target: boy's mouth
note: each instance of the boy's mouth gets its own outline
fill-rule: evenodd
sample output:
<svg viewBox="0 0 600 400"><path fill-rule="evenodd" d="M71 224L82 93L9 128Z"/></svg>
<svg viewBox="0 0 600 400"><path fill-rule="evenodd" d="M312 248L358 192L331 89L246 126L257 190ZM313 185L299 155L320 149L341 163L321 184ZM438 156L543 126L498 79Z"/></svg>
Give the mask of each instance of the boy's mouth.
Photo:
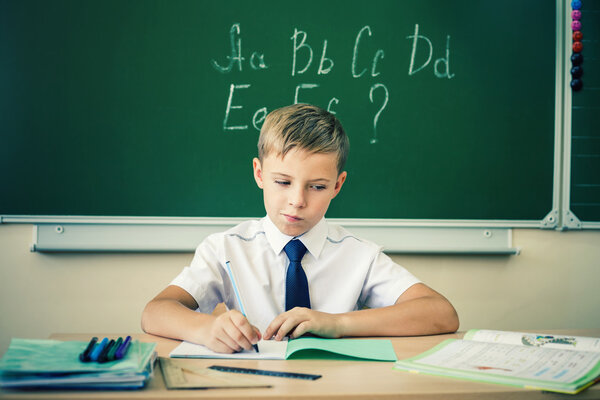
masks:
<svg viewBox="0 0 600 400"><path fill-rule="evenodd" d="M288 222L296 222L302 220L302 218L295 216L287 214L283 214L283 215Z"/></svg>

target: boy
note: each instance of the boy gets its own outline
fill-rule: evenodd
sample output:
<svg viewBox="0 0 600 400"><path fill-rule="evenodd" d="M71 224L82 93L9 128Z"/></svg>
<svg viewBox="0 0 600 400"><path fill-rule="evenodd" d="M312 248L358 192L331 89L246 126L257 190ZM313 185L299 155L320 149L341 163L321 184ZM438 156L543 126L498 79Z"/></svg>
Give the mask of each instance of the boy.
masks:
<svg viewBox="0 0 600 400"><path fill-rule="evenodd" d="M348 140L340 123L334 115L315 106L297 104L272 111L264 121L258 143L259 157L253 160L254 177L263 194L267 216L257 221L247 221L225 232L211 235L200 244L191 265L185 268L166 288L147 304L142 317L142 328L149 333L203 344L214 351L228 353L249 349L262 338L280 340L287 336L294 338L310 333L323 337L424 335L457 331L458 317L452 305L441 295L425 285L383 253L380 247L357 238L341 227L330 225L323 219L331 200L340 192L348 174L343 169L348 150ZM247 316L241 314L227 270L229 265ZM224 302L230 310L218 316L210 314L216 305Z"/></svg>

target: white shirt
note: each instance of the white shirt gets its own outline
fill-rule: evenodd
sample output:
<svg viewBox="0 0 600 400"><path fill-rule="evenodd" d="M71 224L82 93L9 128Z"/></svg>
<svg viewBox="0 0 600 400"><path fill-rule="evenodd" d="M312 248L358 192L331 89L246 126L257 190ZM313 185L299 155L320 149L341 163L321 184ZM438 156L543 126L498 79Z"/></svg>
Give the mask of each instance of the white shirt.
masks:
<svg viewBox="0 0 600 400"><path fill-rule="evenodd" d="M171 283L182 288L192 295L198 304L198 312L211 313L218 303L223 302L230 309L240 310L225 264L229 262L248 320L263 332L277 315L285 311L285 288L286 272L289 262L283 248L292 237L282 234L267 216L262 219L246 221L224 232L210 235L198 246L191 264L182 271ZM392 305L405 290L420 281L404 268L394 262L382 252L382 248L368 241L359 239L340 226L328 224L323 218L316 226L298 238L308 249L301 263L308 279L311 308L328 313L343 313L367 307L373 308Z"/></svg>

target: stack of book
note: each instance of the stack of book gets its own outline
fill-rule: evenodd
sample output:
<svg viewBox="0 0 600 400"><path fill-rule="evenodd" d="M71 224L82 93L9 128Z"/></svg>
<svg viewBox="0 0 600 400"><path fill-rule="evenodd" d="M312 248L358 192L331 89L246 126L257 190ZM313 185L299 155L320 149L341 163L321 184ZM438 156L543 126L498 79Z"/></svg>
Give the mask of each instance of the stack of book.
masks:
<svg viewBox="0 0 600 400"><path fill-rule="evenodd" d="M82 362L79 355L88 347L88 342L26 339L14 338L11 342L9 348L0 360L0 386L4 388L19 389L67 388L80 389L134 389L143 387L148 380L152 377L154 361L156 360L155 343L144 343L137 341L132 341L126 354L120 359L101 363L95 362Z"/></svg>

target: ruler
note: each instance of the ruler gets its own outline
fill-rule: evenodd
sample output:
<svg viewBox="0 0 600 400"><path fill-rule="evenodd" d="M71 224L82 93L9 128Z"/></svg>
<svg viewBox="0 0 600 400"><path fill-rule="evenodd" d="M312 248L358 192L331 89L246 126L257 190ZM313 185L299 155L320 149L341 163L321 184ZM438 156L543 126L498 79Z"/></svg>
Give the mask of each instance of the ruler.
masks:
<svg viewBox="0 0 600 400"><path fill-rule="evenodd" d="M268 388L272 386L266 383L258 382L250 377L234 377L230 374L207 368L198 368L195 364L194 360L174 360L167 358L159 357L159 361L165 384L168 389L205 389L228 388Z"/></svg>
<svg viewBox="0 0 600 400"><path fill-rule="evenodd" d="M223 372L240 373L244 374L261 375L277 377L310 380L314 380L319 379L321 375L298 373L281 371L277 371L257 369L246 368L226 366L214 365L207 368Z"/></svg>

